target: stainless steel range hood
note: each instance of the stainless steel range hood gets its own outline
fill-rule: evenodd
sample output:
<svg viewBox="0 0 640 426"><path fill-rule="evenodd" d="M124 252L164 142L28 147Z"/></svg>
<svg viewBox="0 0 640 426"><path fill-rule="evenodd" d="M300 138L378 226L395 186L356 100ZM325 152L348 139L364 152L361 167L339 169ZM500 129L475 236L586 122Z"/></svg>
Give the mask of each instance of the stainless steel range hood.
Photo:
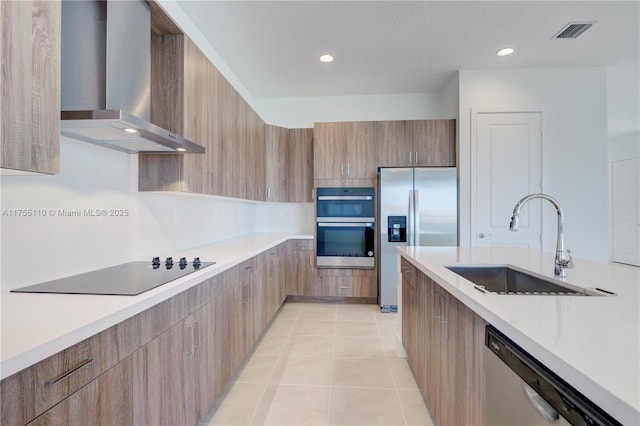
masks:
<svg viewBox="0 0 640 426"><path fill-rule="evenodd" d="M61 133L69 137L130 153L205 153L204 147L151 123L150 118L150 92L151 58L150 54L151 20L149 5L144 0L130 1L62 1L62 42Z"/></svg>

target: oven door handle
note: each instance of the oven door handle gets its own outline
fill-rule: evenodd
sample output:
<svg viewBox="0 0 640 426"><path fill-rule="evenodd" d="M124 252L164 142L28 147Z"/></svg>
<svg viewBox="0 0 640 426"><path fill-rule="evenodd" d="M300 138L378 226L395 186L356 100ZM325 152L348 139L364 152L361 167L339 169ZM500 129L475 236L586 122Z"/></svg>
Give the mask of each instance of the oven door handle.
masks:
<svg viewBox="0 0 640 426"><path fill-rule="evenodd" d="M343 200L347 201L356 200L373 200L373 197L368 195L358 196L352 195L354 196L341 196L337 195L339 196L318 196L318 200L321 201L334 201L338 200L339 201Z"/></svg>
<svg viewBox="0 0 640 426"><path fill-rule="evenodd" d="M316 224L319 227L362 227L371 228L375 225L373 223L359 222L349 223L341 222L335 223L337 222L320 222Z"/></svg>

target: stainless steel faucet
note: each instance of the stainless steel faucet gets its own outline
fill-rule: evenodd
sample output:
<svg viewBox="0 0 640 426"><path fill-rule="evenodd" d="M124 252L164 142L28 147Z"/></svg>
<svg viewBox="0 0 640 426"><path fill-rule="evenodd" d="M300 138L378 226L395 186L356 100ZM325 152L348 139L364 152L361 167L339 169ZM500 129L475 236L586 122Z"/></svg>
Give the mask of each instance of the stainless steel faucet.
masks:
<svg viewBox="0 0 640 426"><path fill-rule="evenodd" d="M558 217L557 228L557 242L555 259L554 264L554 276L565 279L567 274L566 269L572 267L573 264L570 250L565 250L564 245L563 227L564 217L563 210L556 199L548 195L541 193L534 193L524 197L517 202L514 208L509 227L510 231L516 232L518 229L518 225L520 210L527 202L535 198L539 198L547 200L556 208Z"/></svg>

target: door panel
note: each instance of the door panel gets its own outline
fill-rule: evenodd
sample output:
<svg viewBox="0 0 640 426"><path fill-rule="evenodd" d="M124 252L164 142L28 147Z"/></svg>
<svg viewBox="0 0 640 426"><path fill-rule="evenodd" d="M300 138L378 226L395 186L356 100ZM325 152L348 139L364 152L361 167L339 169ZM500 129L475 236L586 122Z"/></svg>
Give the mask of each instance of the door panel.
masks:
<svg viewBox="0 0 640 426"><path fill-rule="evenodd" d="M612 179L612 261L640 266L640 157L615 161L611 163Z"/></svg>
<svg viewBox="0 0 640 426"><path fill-rule="evenodd" d="M514 206L519 199L529 194L542 191L541 184L542 171L541 160L542 143L541 124L541 112L531 113L480 113L476 114L477 133L475 142L476 146L473 162L475 186L472 216L475 220L475 232L472 236L472 244L476 246L495 246L504 245L528 247L541 250L541 200L533 200L524 207L520 216L520 226L518 232L510 232L508 228L509 220Z"/></svg>

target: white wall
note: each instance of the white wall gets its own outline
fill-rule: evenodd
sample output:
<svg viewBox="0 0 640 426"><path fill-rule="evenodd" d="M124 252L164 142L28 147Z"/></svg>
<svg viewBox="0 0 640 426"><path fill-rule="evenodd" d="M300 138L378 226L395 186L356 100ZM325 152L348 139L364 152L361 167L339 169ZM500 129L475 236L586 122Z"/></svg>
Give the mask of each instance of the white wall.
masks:
<svg viewBox="0 0 640 426"><path fill-rule="evenodd" d="M447 115L442 108L442 95L438 93L424 93L420 94L407 94L385 95L290 98L254 99L251 104L266 123L289 128L308 128L313 127L314 122L402 120L449 118L456 118L457 111L449 111L452 115Z"/></svg>
<svg viewBox="0 0 640 426"><path fill-rule="evenodd" d="M3 176L0 183L2 216L0 221L1 241L1 288L5 290L120 263L160 256L171 255L172 251L236 237L256 231L256 203L228 199L163 193L137 193L138 166L137 155L131 155L66 138L61 139L61 174L53 176ZM125 217L100 217L83 216L83 209L122 209L129 214ZM42 209L44 216L33 217L13 216L16 209ZM61 216L58 209L81 210L81 216Z"/></svg>
<svg viewBox="0 0 640 426"><path fill-rule="evenodd" d="M565 212L565 238L567 247L578 257L607 261L608 257L607 110L606 72L605 68L547 68L543 69L485 70L460 70L459 154L461 201L461 245L470 245L471 113L472 108L505 108L511 110L519 108L543 111L544 130L543 143L543 190L559 200ZM556 218L553 209L544 207L543 224L543 248L548 251L555 250Z"/></svg>
<svg viewBox="0 0 640 426"><path fill-rule="evenodd" d="M315 231L315 205L312 201L311 203L261 203L256 206L256 232L281 232L290 233L292 232L313 235Z"/></svg>

